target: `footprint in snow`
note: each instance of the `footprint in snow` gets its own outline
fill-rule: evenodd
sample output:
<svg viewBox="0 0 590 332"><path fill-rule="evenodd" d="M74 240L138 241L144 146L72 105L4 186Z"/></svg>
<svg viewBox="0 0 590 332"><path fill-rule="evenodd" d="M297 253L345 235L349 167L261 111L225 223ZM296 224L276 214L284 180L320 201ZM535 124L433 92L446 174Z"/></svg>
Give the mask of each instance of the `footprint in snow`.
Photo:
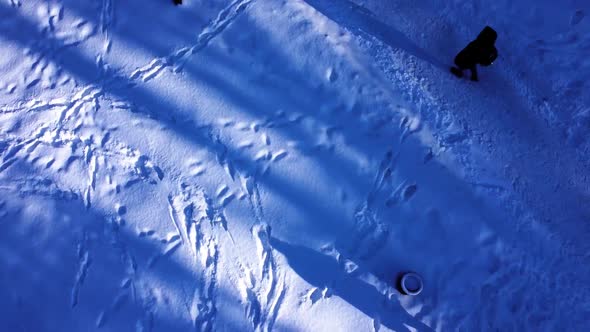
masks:
<svg viewBox="0 0 590 332"><path fill-rule="evenodd" d="M329 68L326 72L326 79L330 82L332 83L336 81L338 77L338 75L334 68Z"/></svg>
<svg viewBox="0 0 590 332"><path fill-rule="evenodd" d="M115 210L119 216L122 216L126 214L127 210L126 206L119 203L118 203L116 204L115 205Z"/></svg>
<svg viewBox="0 0 590 332"><path fill-rule="evenodd" d="M138 230L138 236L141 237L150 237L154 235L155 234L155 230L149 229L140 229L142 230Z"/></svg>
<svg viewBox="0 0 590 332"><path fill-rule="evenodd" d="M573 26L577 25L578 24L584 19L585 15L584 11L580 9L578 10L576 10L572 15L570 21L570 25Z"/></svg>
<svg viewBox="0 0 590 332"><path fill-rule="evenodd" d="M385 203L387 207L392 207L398 204L398 203L405 202L412 198L416 193L419 187L415 184L406 185L402 184L396 189L386 201Z"/></svg>

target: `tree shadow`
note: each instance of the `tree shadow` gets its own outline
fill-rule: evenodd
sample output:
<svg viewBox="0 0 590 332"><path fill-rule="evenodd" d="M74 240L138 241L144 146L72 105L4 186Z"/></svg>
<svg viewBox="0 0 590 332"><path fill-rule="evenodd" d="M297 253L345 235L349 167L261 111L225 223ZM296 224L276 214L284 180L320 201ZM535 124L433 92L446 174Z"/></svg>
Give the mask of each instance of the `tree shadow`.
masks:
<svg viewBox="0 0 590 332"><path fill-rule="evenodd" d="M342 270L334 258L323 254L309 248L284 242L276 238L272 237L270 242L273 248L285 256L290 266L300 277L313 286L320 288L328 287L331 292L373 319L378 317L379 323L392 330L399 331L409 331L408 326L421 331L431 331L432 329L412 316L399 304L398 300L388 298L373 286L361 280L353 274L349 274Z"/></svg>
<svg viewBox="0 0 590 332"><path fill-rule="evenodd" d="M17 162L9 171L9 176L0 178L0 191L3 197L0 202L0 282L3 286L0 290L0 321L7 331L54 331L59 330L86 331L112 330L117 331L185 331L201 327L193 320L191 308L198 299L194 296L203 272L190 264L184 264L178 255L186 255L189 249L185 244L179 245L180 253L173 249L176 239L165 243L165 235L152 232L138 236L133 226L113 214L96 207L86 208L79 194L74 191L60 188L52 177L39 177L40 171L23 162ZM216 313L215 322L228 331L244 330L245 326L222 310ZM240 303L231 292L218 285L213 291L216 301L226 306Z"/></svg>
<svg viewBox="0 0 590 332"><path fill-rule="evenodd" d="M344 125L343 135L354 149L367 158L380 158L388 148L400 149L399 132L394 126L400 114L386 114L390 110L383 108L385 114L376 123L393 132L377 138L363 137L364 133L359 132L356 120L362 125L366 121L356 114L345 114L343 105L334 105L335 112L318 112L318 102L338 95L331 95L318 87L319 78L314 73L304 77L293 68L278 46L265 56L275 60L273 69L278 77L288 77L288 80L255 83L240 79L256 75L251 68L210 48L199 54L200 63L192 61L187 64L183 73L189 82L198 81L219 95L228 105L253 118L262 119L272 115L277 107L287 107L286 112L300 112L327 127L337 125ZM130 111L168 127L176 135L183 137L193 145L207 149L213 155L222 155L232 161L238 172L250 175L258 170L258 165L249 154L232 146L220 147L211 132L198 127L200 113L187 103L162 97L154 92L152 82L129 82L125 76L111 77L105 93L108 97L118 98L132 105ZM310 249L275 241L276 248L293 261L291 268L315 286L333 278L337 280L337 294L369 316L380 313L384 325L402 329L407 321L412 326L423 326L409 315L401 306L387 309L376 304L383 302L383 296L371 286L340 271L333 261ZM354 240L354 218L342 209L335 209L327 205L325 199L303 184L292 180L283 173L271 170L270 174L259 174L256 181L264 189L289 201L304 213L301 232L307 240L336 240L344 249ZM419 197L428 197L434 201L455 204L473 205L473 211L481 208L480 215L485 215L488 210L473 197L473 188L433 160L429 165L419 167L420 171L430 172L425 183L420 183ZM367 31L374 34L393 47L401 47L415 56L437 66L437 62L418 48L397 31L355 8L350 17L340 14L347 9L346 4L335 3L330 7L319 1L309 1L343 25L355 31ZM369 192L373 179L358 172L358 167L342 156L322 151L312 152L308 157L336 181L345 184L361 196ZM73 48L63 51L61 65L87 83L101 83L95 64ZM389 259L383 251L389 251L394 244L388 244L375 253L375 258L366 268L385 280L397 266L410 264L399 260L399 252ZM382 204L393 188L391 183L377 193L381 199L377 211L391 230L405 230L396 221L410 219L411 215L405 214L402 209L385 209ZM473 245L479 230L469 229L466 223L461 225L446 225L456 248L463 248L461 244ZM308 141L310 133L296 124L271 128L289 139ZM421 163L422 156L413 156L410 161L401 164L399 168L399 180L412 180L415 176L416 168L413 163ZM432 280L436 279L436 270L425 266L418 266L417 270ZM272 40L251 22L246 26L257 32L259 40ZM437 253L437 246L421 248L423 257ZM236 73L239 79L234 81L222 75L223 69ZM506 223L496 223L491 216L488 224L495 229L503 229ZM307 259L317 263L317 272L306 268ZM178 280L192 278L191 271L177 274ZM18 22L30 30L35 27L24 19ZM131 247L140 248L145 245L128 240ZM411 139L413 146L421 146L426 150L423 143ZM420 243L420 235L413 234L411 240ZM444 266L448 257L443 257L437 266ZM220 182L233 181L229 177L214 180ZM164 273L157 279L166 280L170 275ZM457 190L461 195L449 195L450 190ZM24 42L16 35L10 37L17 42ZM352 109L352 113L357 112L361 114L366 110ZM181 92L190 97L190 89ZM239 221L245 223L250 220L244 217ZM152 45L144 40L146 49ZM174 75L167 71L162 75ZM255 88L248 92L245 87ZM159 47L154 53L161 53ZM383 259L379 265L376 259Z"/></svg>
<svg viewBox="0 0 590 332"><path fill-rule="evenodd" d="M366 9L348 0L338 1L312 0L304 0L311 6L327 17L350 30L353 34L360 35L367 34L377 38L391 47L400 49L444 71L448 71L448 67L438 59L425 51L408 38L402 32L387 24L382 22L372 13Z"/></svg>

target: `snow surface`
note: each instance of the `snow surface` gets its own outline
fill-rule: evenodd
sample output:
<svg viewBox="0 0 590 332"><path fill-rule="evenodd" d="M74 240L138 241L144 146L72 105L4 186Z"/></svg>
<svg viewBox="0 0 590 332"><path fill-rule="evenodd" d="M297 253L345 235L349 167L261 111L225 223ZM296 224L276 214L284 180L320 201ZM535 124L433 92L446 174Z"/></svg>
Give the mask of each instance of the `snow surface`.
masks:
<svg viewBox="0 0 590 332"><path fill-rule="evenodd" d="M590 3L585 0L500 0L490 1L380 0L187 0L179 7L168 1L0 0L0 331L586 331L590 329L590 137L590 18ZM487 23L498 31L499 58L494 66L480 69L480 83L457 79L447 72L453 58ZM424 291L416 297L403 296L394 288L396 275L413 270L424 278Z"/></svg>

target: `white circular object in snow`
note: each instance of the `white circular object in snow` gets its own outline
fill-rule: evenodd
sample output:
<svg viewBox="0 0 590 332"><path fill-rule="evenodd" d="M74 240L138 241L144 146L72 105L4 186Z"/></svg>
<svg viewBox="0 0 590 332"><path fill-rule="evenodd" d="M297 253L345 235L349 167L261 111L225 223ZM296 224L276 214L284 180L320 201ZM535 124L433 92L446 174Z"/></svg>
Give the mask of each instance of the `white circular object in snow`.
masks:
<svg viewBox="0 0 590 332"><path fill-rule="evenodd" d="M415 273L411 272L403 275L400 282L402 290L408 295L414 296L419 294L423 289L423 283L421 277Z"/></svg>

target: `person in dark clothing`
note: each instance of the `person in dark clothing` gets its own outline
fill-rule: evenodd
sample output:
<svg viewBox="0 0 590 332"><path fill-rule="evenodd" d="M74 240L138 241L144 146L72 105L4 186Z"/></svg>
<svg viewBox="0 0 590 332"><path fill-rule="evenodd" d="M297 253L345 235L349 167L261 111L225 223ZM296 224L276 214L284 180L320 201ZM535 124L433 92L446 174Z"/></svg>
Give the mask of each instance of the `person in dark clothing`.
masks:
<svg viewBox="0 0 590 332"><path fill-rule="evenodd" d="M462 77L464 70L469 69L471 72L471 81L478 81L477 70L476 65L488 66L492 64L497 57L498 53L494 45L497 38L497 33L491 27L487 26L480 32L477 39L469 43L468 46L458 53L454 60L457 67L451 67L451 73L458 77Z"/></svg>
<svg viewBox="0 0 590 332"><path fill-rule="evenodd" d="M179 5L182 4L182 0L173 0L173 2L175 5Z"/></svg>

